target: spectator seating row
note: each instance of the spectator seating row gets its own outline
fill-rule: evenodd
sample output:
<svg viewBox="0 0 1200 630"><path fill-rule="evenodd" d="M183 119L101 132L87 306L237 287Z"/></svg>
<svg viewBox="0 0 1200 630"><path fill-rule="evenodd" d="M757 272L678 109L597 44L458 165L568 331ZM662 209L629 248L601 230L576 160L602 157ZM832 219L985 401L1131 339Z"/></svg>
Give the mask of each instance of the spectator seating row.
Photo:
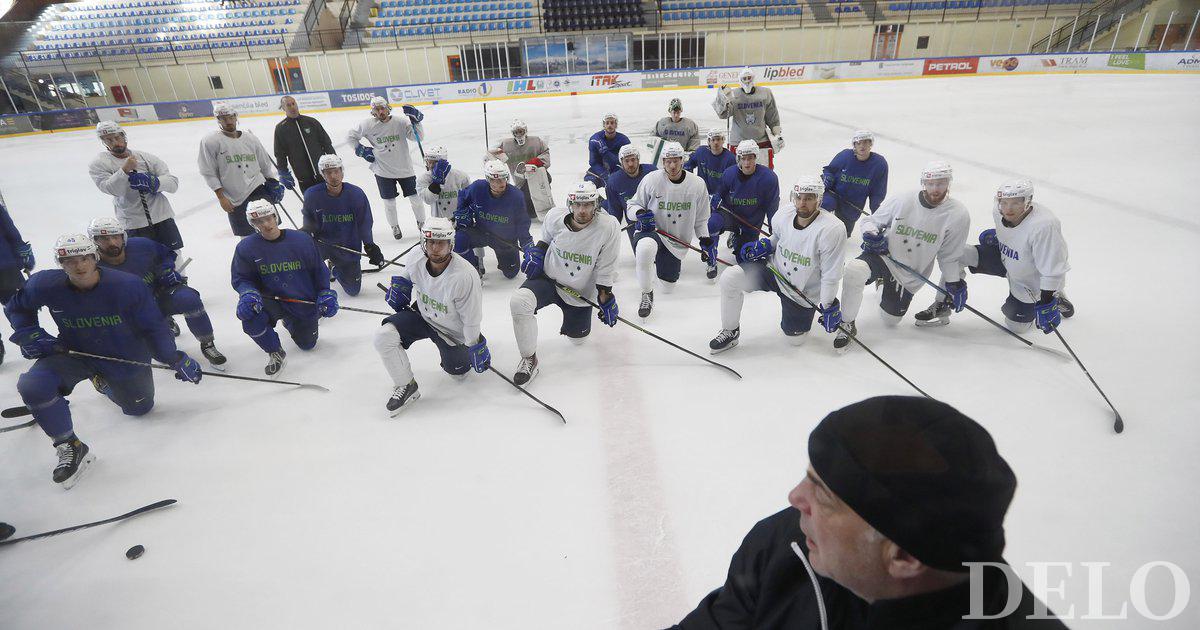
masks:
<svg viewBox="0 0 1200 630"><path fill-rule="evenodd" d="M368 31L368 37L375 39L389 39L403 37L428 37L434 35L459 34L464 33L532 29L534 25L533 20L515 20L504 22L472 22L449 24L440 24L403 28L376 28Z"/></svg>

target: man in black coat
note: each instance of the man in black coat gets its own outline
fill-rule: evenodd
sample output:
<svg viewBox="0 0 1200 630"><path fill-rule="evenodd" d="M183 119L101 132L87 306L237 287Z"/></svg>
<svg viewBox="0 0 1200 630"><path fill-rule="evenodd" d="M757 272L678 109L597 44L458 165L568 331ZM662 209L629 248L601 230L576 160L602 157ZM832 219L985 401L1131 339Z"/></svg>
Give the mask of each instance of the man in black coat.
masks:
<svg viewBox="0 0 1200 630"><path fill-rule="evenodd" d="M841 629L906 630L1060 630L1066 626L1026 589L1001 556L1005 543L1003 521L1017 482L985 429L948 405L922 397L886 396L861 401L829 414L809 436L810 467L805 478L788 496L792 506L756 524L732 558L726 584L710 594L674 628L681 630L802 630ZM979 609L972 610L972 592L981 593ZM1021 594L1010 599L1010 585Z"/></svg>
<svg viewBox="0 0 1200 630"><path fill-rule="evenodd" d="M336 154L329 136L320 123L314 118L301 114L296 100L290 96L284 96L281 100L280 107L287 116L277 124L274 134L274 153L280 180L286 187L295 189L298 180L301 194L311 186L324 182L316 165L323 154Z"/></svg>

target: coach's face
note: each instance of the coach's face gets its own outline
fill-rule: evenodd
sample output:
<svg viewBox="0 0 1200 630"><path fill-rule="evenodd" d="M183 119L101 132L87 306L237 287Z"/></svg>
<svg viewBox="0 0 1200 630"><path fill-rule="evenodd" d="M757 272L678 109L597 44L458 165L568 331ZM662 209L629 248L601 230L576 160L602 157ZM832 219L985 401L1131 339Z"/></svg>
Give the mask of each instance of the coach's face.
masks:
<svg viewBox="0 0 1200 630"><path fill-rule="evenodd" d="M281 101L281 107L287 117L293 119L299 116L300 112L298 104L294 98L286 95Z"/></svg>

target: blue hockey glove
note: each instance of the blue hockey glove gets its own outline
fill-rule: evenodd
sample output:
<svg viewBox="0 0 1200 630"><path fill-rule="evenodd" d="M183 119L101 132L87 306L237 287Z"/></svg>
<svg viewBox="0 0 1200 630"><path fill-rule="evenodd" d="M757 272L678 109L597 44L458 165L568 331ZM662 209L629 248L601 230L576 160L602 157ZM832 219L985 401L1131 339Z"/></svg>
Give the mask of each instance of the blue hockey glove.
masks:
<svg viewBox="0 0 1200 630"><path fill-rule="evenodd" d="M240 294L236 308L236 315L239 320L244 321L248 321L263 310L264 306L261 294L256 290L252 289Z"/></svg>
<svg viewBox="0 0 1200 630"><path fill-rule="evenodd" d="M157 283L159 287L168 289L183 284L184 280L175 268L173 263L161 266Z"/></svg>
<svg viewBox="0 0 1200 630"><path fill-rule="evenodd" d="M451 170L451 165L446 159L439 159L435 164L431 172L431 183L439 185L444 185Z"/></svg>
<svg viewBox="0 0 1200 630"><path fill-rule="evenodd" d="M478 373L486 371L490 366L491 356L487 344L486 339L480 336L479 342L468 347L468 349L473 369Z"/></svg>
<svg viewBox="0 0 1200 630"><path fill-rule="evenodd" d="M966 304L968 293L967 288L967 284L965 280L945 283L945 287L949 293L949 297L955 312L961 312L964 308Z"/></svg>
<svg viewBox="0 0 1200 630"><path fill-rule="evenodd" d="M837 179L835 175L831 173L824 172L822 175L822 181L827 190L832 190L835 186Z"/></svg>
<svg viewBox="0 0 1200 630"><path fill-rule="evenodd" d="M339 306L336 292L330 289L320 291L316 300L321 317L333 317L338 311Z"/></svg>
<svg viewBox="0 0 1200 630"><path fill-rule="evenodd" d="M58 339L39 327L24 327L15 331L9 340L20 346L22 356L27 359L37 359L55 354L61 351Z"/></svg>
<svg viewBox="0 0 1200 630"><path fill-rule="evenodd" d="M1035 305L1036 327L1046 334L1053 332L1061 322L1061 316L1058 297L1053 295L1049 300L1040 301Z"/></svg>
<svg viewBox="0 0 1200 630"><path fill-rule="evenodd" d="M605 292L607 295L607 299L603 300L598 303L599 306L598 319L608 326L613 327L617 323L619 312L617 302L613 293L610 290Z"/></svg>
<svg viewBox="0 0 1200 630"><path fill-rule="evenodd" d="M657 228L655 217L653 212L644 208L637 211L636 215L636 230L639 232L654 232Z"/></svg>
<svg viewBox="0 0 1200 630"><path fill-rule="evenodd" d="M397 311L408 309L411 304L411 293L413 286L412 281L401 276L393 276L386 295L386 300L387 304Z"/></svg>
<svg viewBox="0 0 1200 630"><path fill-rule="evenodd" d="M411 105L403 105L402 108L403 113L408 117L413 125L423 122L424 115L415 107Z"/></svg>
<svg viewBox="0 0 1200 630"><path fill-rule="evenodd" d="M981 232L978 237L980 245L991 248L998 247L999 243L996 231L994 228L990 228Z"/></svg>
<svg viewBox="0 0 1200 630"><path fill-rule="evenodd" d="M455 222L456 227L461 228L468 228L476 226L476 214L478 209L475 203L471 203L464 205L460 205L453 214L453 218Z"/></svg>
<svg viewBox="0 0 1200 630"><path fill-rule="evenodd" d="M864 252L877 254L881 256L886 256L889 252L887 237L886 233L882 230L877 232L865 231L862 234L863 241L861 246Z"/></svg>
<svg viewBox="0 0 1200 630"><path fill-rule="evenodd" d="M829 306L822 306L818 309L821 314L818 320L827 333L833 333L837 331L839 325L843 322L843 318L839 301L835 298Z"/></svg>
<svg viewBox="0 0 1200 630"><path fill-rule="evenodd" d="M521 264L521 271L530 279L535 278L542 275L544 267L544 258L546 250L536 245L531 244L525 247L523 251L523 256Z"/></svg>
<svg viewBox="0 0 1200 630"><path fill-rule="evenodd" d="M267 201L273 204L280 204L285 195L286 189L277 179L267 178L264 185L267 193Z"/></svg>
<svg viewBox="0 0 1200 630"><path fill-rule="evenodd" d="M714 266L717 262L717 251L718 247L716 238L711 237L702 237L698 239L701 251L701 261Z"/></svg>
<svg viewBox="0 0 1200 630"><path fill-rule="evenodd" d="M763 238L758 240L744 244L740 250L740 254L743 261L752 262L756 262L766 260L773 254L774 246L769 238Z"/></svg>
<svg viewBox="0 0 1200 630"><path fill-rule="evenodd" d="M375 161L374 148L359 144L356 144L355 151L355 155L364 159L369 163L374 163Z"/></svg>
<svg viewBox="0 0 1200 630"><path fill-rule="evenodd" d="M721 205L722 199L720 195L716 194L712 194L710 197L710 206L711 212L715 214L715 213L719 212L719 206Z"/></svg>
<svg viewBox="0 0 1200 630"><path fill-rule="evenodd" d="M31 271L35 268L36 262L34 254L30 243L24 242L16 248L16 252L22 264L22 268L27 272Z"/></svg>
<svg viewBox="0 0 1200 630"><path fill-rule="evenodd" d="M179 351L176 362L171 366L175 371L175 377L180 380L195 383L200 383L203 373L199 364L184 352Z"/></svg>
<svg viewBox="0 0 1200 630"><path fill-rule="evenodd" d="M128 174L128 179L130 187L135 190L144 193L154 193L158 191L160 183L159 177L154 175L135 171Z"/></svg>
<svg viewBox="0 0 1200 630"><path fill-rule="evenodd" d="M284 167L278 168L279 180L286 188L295 189L296 183L293 175L288 168Z"/></svg>

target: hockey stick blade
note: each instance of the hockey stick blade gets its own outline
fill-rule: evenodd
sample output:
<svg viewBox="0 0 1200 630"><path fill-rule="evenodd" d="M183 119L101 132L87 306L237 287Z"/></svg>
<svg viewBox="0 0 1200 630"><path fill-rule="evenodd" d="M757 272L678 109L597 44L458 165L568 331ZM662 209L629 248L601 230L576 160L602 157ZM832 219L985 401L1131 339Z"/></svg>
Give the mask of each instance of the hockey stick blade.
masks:
<svg viewBox="0 0 1200 630"><path fill-rule="evenodd" d="M0 413L0 417L8 419L11 418L23 417L32 413L30 409L26 406L22 405L5 409Z"/></svg>
<svg viewBox="0 0 1200 630"><path fill-rule="evenodd" d="M19 424L7 427L0 428L0 433L12 431L32 426L36 424L36 420L29 420L29 421Z"/></svg>
<svg viewBox="0 0 1200 630"><path fill-rule="evenodd" d="M330 392L328 388L314 384L296 382L231 374L200 370L203 375L219 378L293 386L303 389L310 389L323 392ZM146 367L162 370L175 371L172 366L136 361L76 351L68 350L67 355L90 358Z"/></svg>
<svg viewBox="0 0 1200 630"><path fill-rule="evenodd" d="M517 384L507 376L489 365L488 369L507 382L522 393L559 417L563 424L567 423L564 415L555 408L542 401L534 396L523 387Z"/></svg>
<svg viewBox="0 0 1200 630"><path fill-rule="evenodd" d="M33 535L0 541L0 546L9 545L21 542L43 538L124 520L148 512L177 503L177 499L166 499L142 507L115 517Z"/></svg>

